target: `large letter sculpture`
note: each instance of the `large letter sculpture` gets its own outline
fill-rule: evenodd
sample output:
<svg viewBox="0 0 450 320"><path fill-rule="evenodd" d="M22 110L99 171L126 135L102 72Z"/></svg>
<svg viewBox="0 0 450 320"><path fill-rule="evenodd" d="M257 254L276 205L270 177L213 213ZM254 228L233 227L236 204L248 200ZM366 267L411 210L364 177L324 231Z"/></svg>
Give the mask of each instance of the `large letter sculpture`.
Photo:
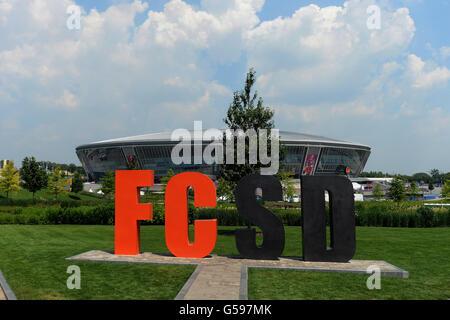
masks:
<svg viewBox="0 0 450 320"><path fill-rule="evenodd" d="M115 254L120 255L136 255L140 253L140 220L147 220L152 219L153 205L149 203L139 203L140 199L139 187L153 186L154 180L154 171L150 170L127 170L121 171L117 170L115 181L116 186L115 207Z"/></svg>
<svg viewBox="0 0 450 320"><path fill-rule="evenodd" d="M215 185L212 180L205 175L197 172L185 172L176 175L169 181L166 187L165 202L165 227L166 243L168 248L175 256L180 257L202 258L206 256L214 249L217 237L217 219L205 220L195 220L194 227L195 235L195 239L194 243L190 243L188 229L188 215L187 198L188 188L191 186L194 190L194 205L197 207L215 207L217 202Z"/></svg>
<svg viewBox="0 0 450 320"><path fill-rule="evenodd" d="M353 257L356 248L355 231L354 200L352 183L347 178L340 176L301 176L301 201L302 213L303 257L305 261L347 262ZM327 248L326 233L326 216L324 194L326 189L329 194L330 228L330 248Z"/></svg>
<svg viewBox="0 0 450 320"><path fill-rule="evenodd" d="M236 229L236 245L239 252L244 258L257 259L277 259L283 251L285 243L285 234L282 222L270 211L259 204L256 199L255 192L258 187L262 189L262 198L266 201L282 201L282 187L278 179L274 176L255 174L250 174L241 179L237 184L236 193L236 206L240 214L250 222L255 225L261 228L263 235L263 241L262 246L257 246L256 241L256 232L254 228L240 229Z"/></svg>

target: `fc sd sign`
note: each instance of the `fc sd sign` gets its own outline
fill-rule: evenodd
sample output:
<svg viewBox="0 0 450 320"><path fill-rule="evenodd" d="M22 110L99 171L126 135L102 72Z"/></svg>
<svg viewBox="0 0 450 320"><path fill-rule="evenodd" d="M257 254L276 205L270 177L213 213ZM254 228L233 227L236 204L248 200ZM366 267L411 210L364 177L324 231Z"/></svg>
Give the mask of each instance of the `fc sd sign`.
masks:
<svg viewBox="0 0 450 320"><path fill-rule="evenodd" d="M354 200L352 184L347 178L340 176L301 176L301 194L303 257L305 261L349 262L355 252L355 233ZM202 258L211 253L215 246L217 235L217 219L194 221L195 238L194 244L190 242L188 232L188 209L187 196L188 188L192 187L194 191L194 206L199 207L215 207L217 203L215 186L212 180L205 175L197 172L185 172L176 175L167 183L165 195L165 241L170 252L177 257ZM263 243L259 247L256 242L256 231L252 228L236 229L236 247L243 258L256 259L276 259L282 254L285 243L285 234L282 222L269 210L258 203L255 197L255 188L261 188L264 201L282 201L282 187L278 179L273 176L256 174L250 174L242 179L237 185L235 197L238 211L250 224L260 227L263 235ZM154 170L124 170L116 172L115 226L115 255L136 255L140 253L140 220L151 220L153 207L151 203L139 203L140 187L154 186ZM324 194L325 190L329 192L330 226L330 247L327 246L326 231L326 216Z"/></svg>

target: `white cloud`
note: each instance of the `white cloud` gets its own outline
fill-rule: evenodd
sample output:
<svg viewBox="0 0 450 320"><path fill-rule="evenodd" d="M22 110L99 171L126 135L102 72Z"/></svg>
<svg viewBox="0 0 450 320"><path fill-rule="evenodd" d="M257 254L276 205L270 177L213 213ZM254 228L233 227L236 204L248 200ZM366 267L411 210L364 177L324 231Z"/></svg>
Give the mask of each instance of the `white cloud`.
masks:
<svg viewBox="0 0 450 320"><path fill-rule="evenodd" d="M434 67L430 64L425 63L421 58L411 53L408 57L407 71L411 79L413 88L430 88L436 85L445 84L450 78L450 70L445 67Z"/></svg>
<svg viewBox="0 0 450 320"><path fill-rule="evenodd" d="M56 105L61 107L70 109L74 109L78 107L80 102L77 96L76 96L72 93L66 89L64 89L62 96L58 99L56 101Z"/></svg>
<svg viewBox="0 0 450 320"><path fill-rule="evenodd" d="M413 121L424 111L448 120L447 101L429 101L434 92L447 86L450 75L448 69L408 52L415 30L415 24L406 8L394 10L387 5L382 7L381 30L367 30L367 5L373 4L372 0L351 0L340 6L321 7L312 4L301 7L290 16L260 23L258 16L263 7L264 0L202 0L199 9L180 0L168 1L161 12L148 10L147 3L137 0L131 3L115 2L103 11L82 11L81 30L67 30L67 7L75 3L69 0L25 1L0 0L0 103L3 119L14 119L12 130L0 128L3 141L15 141L14 136L27 131L16 145L5 143L1 147L21 154L31 145L44 158L49 154L73 156L75 145L91 141L180 127L190 127L193 120L203 119L205 126L219 126L232 97L232 90L217 79L217 74L247 56L247 66L256 68L258 91L266 103L276 109L277 126L288 129L351 139L354 132L371 132L363 126L392 125L383 132L393 132L393 122L405 117ZM46 134L58 147L54 150L35 134ZM135 16L143 13L147 15L145 21L136 26ZM442 57L448 56L448 47L440 49ZM441 133L446 128L439 122L436 127ZM356 134L356 141L365 142Z"/></svg>
<svg viewBox="0 0 450 320"><path fill-rule="evenodd" d="M367 14L365 10L372 1L350 0L342 7L329 7L321 8L313 4L299 9L290 17L277 19L262 23L248 33L248 49L249 65L255 66L259 73L258 85L271 99L286 103L295 103L294 99L301 95L306 104L321 102L325 95L335 102L342 96L349 97L354 92L363 88L386 58L392 60L401 56L414 35L415 27L407 9L399 9L392 12L386 9L382 12L383 22L381 30L369 30L366 26Z"/></svg>
<svg viewBox="0 0 450 320"><path fill-rule="evenodd" d="M441 47L440 52L443 57L446 58L450 57L450 47L446 46L442 46L444 47Z"/></svg>

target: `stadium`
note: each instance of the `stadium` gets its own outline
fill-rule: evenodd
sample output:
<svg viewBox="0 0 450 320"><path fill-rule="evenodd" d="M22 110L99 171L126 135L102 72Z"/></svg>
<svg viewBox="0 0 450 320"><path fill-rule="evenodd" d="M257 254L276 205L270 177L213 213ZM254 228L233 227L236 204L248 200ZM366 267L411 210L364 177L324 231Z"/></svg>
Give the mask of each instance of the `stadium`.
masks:
<svg viewBox="0 0 450 320"><path fill-rule="evenodd" d="M195 171L203 173L216 180L220 174L220 164L195 164L193 160L190 164L174 164L171 159L171 150L180 142L171 140L171 132L161 132L94 142L76 147L76 153L88 176L90 181L96 181L108 171L125 170L131 167L147 170L154 170L156 180L166 175L169 168L178 173L185 171ZM297 178L301 175L326 175L345 174L351 177L357 177L363 169L371 152L371 148L365 145L318 136L285 131L279 131L280 142L286 147L284 159L280 161L280 168L294 173ZM203 148L212 142L204 139Z"/></svg>

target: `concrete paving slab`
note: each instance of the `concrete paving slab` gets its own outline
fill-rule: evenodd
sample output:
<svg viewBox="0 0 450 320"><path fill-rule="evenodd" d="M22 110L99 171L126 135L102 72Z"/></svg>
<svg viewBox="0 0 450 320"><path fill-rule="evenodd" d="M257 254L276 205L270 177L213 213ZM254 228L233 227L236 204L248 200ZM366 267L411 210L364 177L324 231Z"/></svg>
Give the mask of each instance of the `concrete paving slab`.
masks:
<svg viewBox="0 0 450 320"><path fill-rule="evenodd" d="M367 270L371 265L378 267L382 276L405 278L409 277L408 272L390 264L384 261L366 260L352 260L347 263L307 262L297 257L282 257L277 260L258 260L246 259L236 256L229 256L211 255L202 259L194 258L179 258L169 254L162 254L146 252L134 256L116 255L112 252L93 250L65 259L71 261L81 261L127 263L166 264L197 265L196 269L177 295L176 300L247 300L247 268L267 268L301 270L308 271L369 274Z"/></svg>

